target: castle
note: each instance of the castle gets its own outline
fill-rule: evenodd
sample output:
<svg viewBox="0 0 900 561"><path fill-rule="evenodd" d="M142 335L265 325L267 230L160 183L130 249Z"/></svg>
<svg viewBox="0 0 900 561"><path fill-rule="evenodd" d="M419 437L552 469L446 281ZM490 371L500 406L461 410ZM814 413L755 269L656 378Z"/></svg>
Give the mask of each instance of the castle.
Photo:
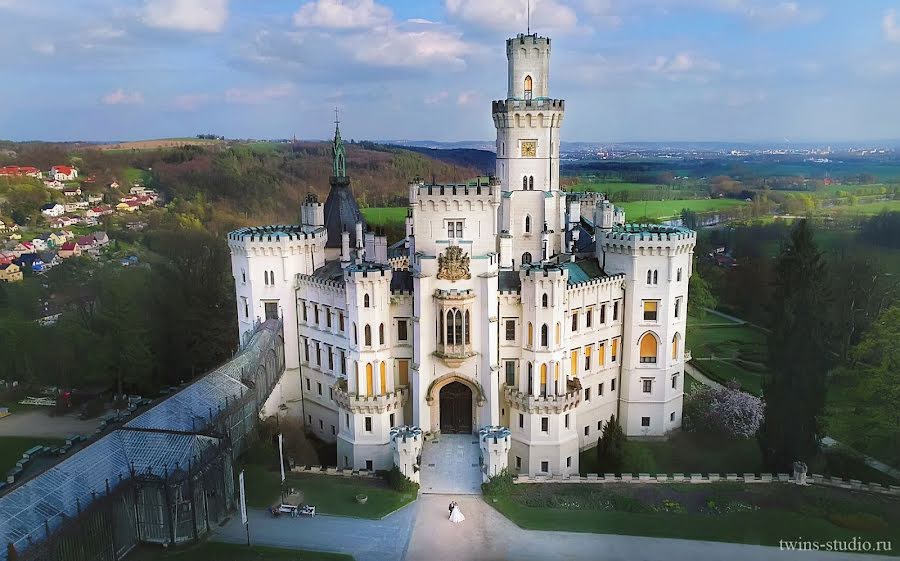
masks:
<svg viewBox="0 0 900 561"><path fill-rule="evenodd" d="M298 415L319 438L337 443L339 468L389 469L396 464L414 479L423 437L449 433L480 434L484 477L507 467L515 473L578 474L578 451L595 445L604 425L614 414L629 437L662 436L681 427L688 286L696 234L686 228L625 223L624 213L600 195L563 192L559 186L559 152L565 102L549 96L550 39L529 33L507 40L508 88L506 99L492 102L496 134L496 176L461 184L410 183L405 239L389 247L386 239L367 230L351 191L339 125L334 138L332 188L324 205L311 195L302 206L300 224L242 228L228 234L236 287L238 326L243 337L262 319L283 318L287 372L271 399L283 414Z"/></svg>

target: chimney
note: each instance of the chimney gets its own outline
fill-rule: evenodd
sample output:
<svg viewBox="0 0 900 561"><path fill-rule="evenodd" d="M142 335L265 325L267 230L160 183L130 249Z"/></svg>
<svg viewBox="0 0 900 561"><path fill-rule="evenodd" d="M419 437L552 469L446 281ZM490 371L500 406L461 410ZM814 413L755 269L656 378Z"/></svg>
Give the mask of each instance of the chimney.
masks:
<svg viewBox="0 0 900 561"><path fill-rule="evenodd" d="M350 255L350 234L345 229L341 235L341 258L342 268L349 264L351 260Z"/></svg>

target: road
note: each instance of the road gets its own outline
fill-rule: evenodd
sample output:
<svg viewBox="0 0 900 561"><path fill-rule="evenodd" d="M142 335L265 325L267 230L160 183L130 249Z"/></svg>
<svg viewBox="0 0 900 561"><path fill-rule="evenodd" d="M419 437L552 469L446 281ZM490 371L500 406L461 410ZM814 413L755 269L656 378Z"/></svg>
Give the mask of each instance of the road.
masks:
<svg viewBox="0 0 900 561"><path fill-rule="evenodd" d="M24 410L0 419L0 437L8 436L64 438L69 435L74 434L91 435L99 425L99 419L87 420L81 420L72 415L60 416L51 416L48 410Z"/></svg>

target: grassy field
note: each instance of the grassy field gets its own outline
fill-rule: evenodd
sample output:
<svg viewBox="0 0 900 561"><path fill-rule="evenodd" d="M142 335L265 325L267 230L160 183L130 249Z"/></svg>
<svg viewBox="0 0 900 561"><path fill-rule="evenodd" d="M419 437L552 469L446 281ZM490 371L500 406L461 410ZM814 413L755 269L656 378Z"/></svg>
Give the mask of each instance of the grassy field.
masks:
<svg viewBox="0 0 900 561"><path fill-rule="evenodd" d="M630 222L645 217L655 219L667 219L679 217L684 208L698 212L707 212L738 207L749 204L744 201L732 199L677 199L666 201L641 201L615 204L625 210L626 220Z"/></svg>
<svg viewBox="0 0 900 561"><path fill-rule="evenodd" d="M143 185L146 185L150 179L150 173L145 170L129 167L124 170L123 175L123 179L124 183L122 187L126 192L136 183Z"/></svg>
<svg viewBox="0 0 900 561"><path fill-rule="evenodd" d="M733 379L737 380L744 390L756 395L760 395L765 368L761 365L766 361L766 333L751 326L736 324L728 325L728 320L719 316L708 314L702 318L689 316L686 343L694 359L691 364L710 378L724 384ZM703 360L712 357L720 360Z"/></svg>
<svg viewBox="0 0 900 561"><path fill-rule="evenodd" d="M779 540L813 540L818 541L863 539L872 541L897 540L897 532L888 521L900 519L900 501L893 498L854 493L838 489L808 488L780 484L749 486L726 484L677 484L646 486L610 485L523 484L514 486L509 493L490 498L487 502L522 528L538 530L552 530L664 537L779 546ZM898 555L896 547L890 554Z"/></svg>
<svg viewBox="0 0 900 561"><path fill-rule="evenodd" d="M161 548L148 546L142 546L128 555L127 560L132 561L153 561L165 559L170 559L180 561L209 561L213 560L230 561L352 561L354 557L343 554L290 549L284 549L261 546L251 546L210 542L204 542L199 544L180 547L169 550Z"/></svg>
<svg viewBox="0 0 900 561"><path fill-rule="evenodd" d="M8 470L13 468L24 452L33 447L38 445L55 446L64 444L64 440L49 438L15 437L10 436L6 437L0 437L0 472L4 477Z"/></svg>
<svg viewBox="0 0 900 561"><path fill-rule="evenodd" d="M381 226L391 224L404 224L407 213L407 207L372 207L360 209L369 226Z"/></svg>
<svg viewBox="0 0 900 561"><path fill-rule="evenodd" d="M581 179L577 184L567 187L567 190L579 192L600 192L608 194L623 191L631 191L636 192L652 190L668 190L672 188L663 185L642 183L620 182L608 182L587 180Z"/></svg>
<svg viewBox="0 0 900 561"><path fill-rule="evenodd" d="M389 488L382 480L364 480L357 478L345 478L333 476L288 474L286 485L302 492L304 503L315 505L319 513L362 518L379 519L414 500L415 494L402 494ZM246 467L245 480L248 506L255 508L266 508L278 501L280 494L280 486L278 474L266 470L258 466L251 465ZM369 500L364 504L360 504L355 500L358 494L366 494Z"/></svg>
<svg viewBox="0 0 900 561"><path fill-rule="evenodd" d="M837 214L845 216L872 216L878 214L884 210L893 211L900 211L900 200L891 200L889 201L881 201L851 205L842 205L820 209L818 213L830 215Z"/></svg>

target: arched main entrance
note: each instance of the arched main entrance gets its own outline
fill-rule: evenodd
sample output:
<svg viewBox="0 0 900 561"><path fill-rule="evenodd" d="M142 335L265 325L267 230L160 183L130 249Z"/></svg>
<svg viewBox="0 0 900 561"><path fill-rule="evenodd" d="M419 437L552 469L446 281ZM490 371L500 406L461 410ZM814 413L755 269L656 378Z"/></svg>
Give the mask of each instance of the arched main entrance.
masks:
<svg viewBox="0 0 900 561"><path fill-rule="evenodd" d="M462 382L454 381L443 387L439 393L440 429L441 433L471 433L473 408L472 403L472 390Z"/></svg>

